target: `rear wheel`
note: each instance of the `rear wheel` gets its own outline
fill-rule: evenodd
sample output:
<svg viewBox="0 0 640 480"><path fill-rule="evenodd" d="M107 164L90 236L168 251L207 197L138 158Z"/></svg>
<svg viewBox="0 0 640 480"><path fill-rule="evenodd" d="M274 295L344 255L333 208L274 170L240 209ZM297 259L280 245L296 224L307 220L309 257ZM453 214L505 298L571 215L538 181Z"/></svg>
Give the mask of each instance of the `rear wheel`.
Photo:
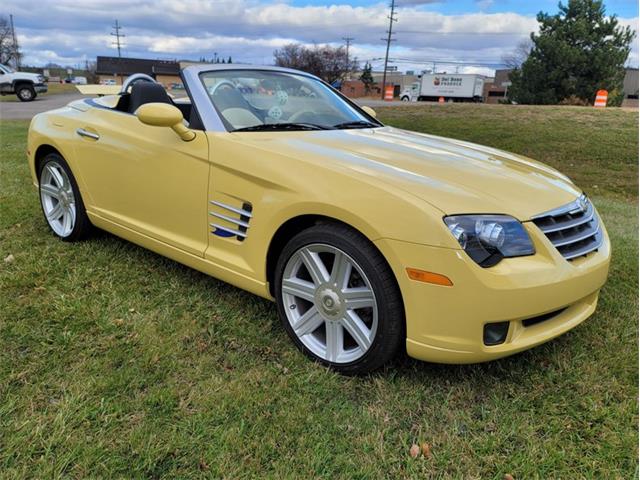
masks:
<svg viewBox="0 0 640 480"><path fill-rule="evenodd" d="M383 257L367 239L349 227L340 224L324 223L310 228L293 237L283 250L276 268L275 288L279 314L286 330L296 345L309 357L342 373L349 374L367 373L381 366L395 356L404 340L404 314L400 294L392 272Z"/></svg>
<svg viewBox="0 0 640 480"><path fill-rule="evenodd" d="M37 95L32 85L26 84L19 84L16 88L16 94L19 100L25 102L31 101L35 99Z"/></svg>
<svg viewBox="0 0 640 480"><path fill-rule="evenodd" d="M46 221L54 234L64 241L76 241L86 236L92 228L89 220L75 179L65 160L58 154L52 153L47 155L41 163L39 170L39 191L42 210Z"/></svg>

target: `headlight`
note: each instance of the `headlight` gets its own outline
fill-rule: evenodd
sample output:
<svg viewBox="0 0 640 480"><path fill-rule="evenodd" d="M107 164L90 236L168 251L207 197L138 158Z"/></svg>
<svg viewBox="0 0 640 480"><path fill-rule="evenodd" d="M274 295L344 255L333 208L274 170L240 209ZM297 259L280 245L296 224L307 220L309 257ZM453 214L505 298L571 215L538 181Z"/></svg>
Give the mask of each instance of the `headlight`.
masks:
<svg viewBox="0 0 640 480"><path fill-rule="evenodd" d="M44 83L44 79L45 80L43 76L39 75L38 74L37 81L39 83Z"/></svg>
<svg viewBox="0 0 640 480"><path fill-rule="evenodd" d="M445 217L444 221L453 235L465 251L476 263L485 268L493 266L500 262L503 258L531 255L536 252L528 234L520 222L514 218L506 215L457 215Z"/></svg>

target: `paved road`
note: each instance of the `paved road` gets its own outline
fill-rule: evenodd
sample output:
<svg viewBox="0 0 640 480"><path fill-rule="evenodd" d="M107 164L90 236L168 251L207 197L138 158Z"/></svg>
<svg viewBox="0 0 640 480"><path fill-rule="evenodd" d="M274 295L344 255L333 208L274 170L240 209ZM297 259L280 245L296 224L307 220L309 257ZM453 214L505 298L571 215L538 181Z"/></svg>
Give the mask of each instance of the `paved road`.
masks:
<svg viewBox="0 0 640 480"><path fill-rule="evenodd" d="M377 107L392 106L417 106L424 105L432 102L403 102L399 100L388 101L384 101L379 99L354 99L356 104L363 106Z"/></svg>
<svg viewBox="0 0 640 480"><path fill-rule="evenodd" d="M0 102L0 119L5 120L30 120L35 114L61 107L76 99L83 98L82 95L75 93L66 93L68 94L39 95L33 102L20 102L15 96L8 101L6 101Z"/></svg>
<svg viewBox="0 0 640 480"><path fill-rule="evenodd" d="M7 120L30 120L35 114L61 107L76 99L83 98L83 95L75 93L65 93L67 94L41 95L31 102L20 102L17 98L6 101L0 102L0 119ZM367 99L356 99L356 103L372 107L395 106L413 106L415 107L426 104L423 102L413 102L387 101Z"/></svg>

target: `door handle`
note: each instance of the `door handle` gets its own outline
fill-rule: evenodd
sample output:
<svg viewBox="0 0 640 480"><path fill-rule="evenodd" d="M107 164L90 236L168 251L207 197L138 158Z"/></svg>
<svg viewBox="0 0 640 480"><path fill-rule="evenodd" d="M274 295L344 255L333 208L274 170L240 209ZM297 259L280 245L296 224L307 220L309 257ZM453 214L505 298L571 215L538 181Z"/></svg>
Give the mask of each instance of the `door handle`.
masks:
<svg viewBox="0 0 640 480"><path fill-rule="evenodd" d="M76 131L77 134L81 136L89 138L95 140L99 140L100 136L96 133L91 132L86 130L82 128L78 128Z"/></svg>

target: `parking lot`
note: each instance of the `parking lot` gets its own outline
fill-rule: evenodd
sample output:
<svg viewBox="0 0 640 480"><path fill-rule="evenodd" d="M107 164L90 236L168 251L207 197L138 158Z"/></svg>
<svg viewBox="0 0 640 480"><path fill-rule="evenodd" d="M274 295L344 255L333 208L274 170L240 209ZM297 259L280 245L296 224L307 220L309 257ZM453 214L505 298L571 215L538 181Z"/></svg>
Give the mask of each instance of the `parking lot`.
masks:
<svg viewBox="0 0 640 480"><path fill-rule="evenodd" d="M14 96L10 97L6 96L4 101L0 102L0 118L6 120L26 120L30 119L35 115L42 112L61 107L76 99L85 97L78 93L64 93L60 94L47 94L38 96L33 102L21 102ZM372 99L365 98L354 100L360 105L367 105L375 108L379 107L398 106L423 106L427 103L418 102L386 101L378 99Z"/></svg>
<svg viewBox="0 0 640 480"><path fill-rule="evenodd" d="M78 93L62 93L60 94L49 94L39 95L33 102L21 102L15 96L9 97L5 97L4 101L0 102L0 118L4 120L26 120L31 119L35 114L61 107L76 99L84 97Z"/></svg>

